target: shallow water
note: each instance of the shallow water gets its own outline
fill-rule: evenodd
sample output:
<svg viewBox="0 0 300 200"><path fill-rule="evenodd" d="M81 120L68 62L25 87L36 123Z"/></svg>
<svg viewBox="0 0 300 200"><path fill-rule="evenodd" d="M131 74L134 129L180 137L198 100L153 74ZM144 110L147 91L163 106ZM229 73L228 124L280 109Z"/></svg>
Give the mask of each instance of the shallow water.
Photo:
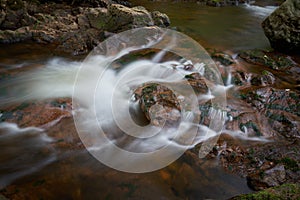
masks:
<svg viewBox="0 0 300 200"><path fill-rule="evenodd" d="M203 6L196 3L174 2L173 3L167 2L159 2L144 0L132 0L134 5L141 5L152 11L158 10L167 14L171 20L171 27L174 27L192 37L206 48L217 48L217 49L234 51L258 48L270 48L269 42L265 36L260 25L264 18L268 16L276 7L270 6L266 7L262 7L246 5L222 7L213 7Z"/></svg>

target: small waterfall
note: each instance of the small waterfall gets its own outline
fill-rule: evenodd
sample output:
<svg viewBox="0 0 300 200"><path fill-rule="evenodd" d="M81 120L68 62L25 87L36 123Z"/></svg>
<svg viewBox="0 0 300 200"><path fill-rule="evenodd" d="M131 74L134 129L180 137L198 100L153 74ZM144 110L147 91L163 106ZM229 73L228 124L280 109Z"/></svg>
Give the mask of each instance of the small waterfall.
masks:
<svg viewBox="0 0 300 200"><path fill-rule="evenodd" d="M230 69L227 71L228 76L227 74L226 86L228 86L232 84L232 75Z"/></svg>

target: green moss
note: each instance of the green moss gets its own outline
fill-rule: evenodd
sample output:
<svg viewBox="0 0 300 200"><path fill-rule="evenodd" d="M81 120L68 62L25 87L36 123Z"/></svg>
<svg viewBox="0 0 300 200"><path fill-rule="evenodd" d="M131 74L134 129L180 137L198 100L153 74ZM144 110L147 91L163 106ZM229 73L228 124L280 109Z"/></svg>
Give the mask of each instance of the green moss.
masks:
<svg viewBox="0 0 300 200"><path fill-rule="evenodd" d="M283 185L272 188L267 189L256 193L246 194L241 195L233 198L230 200L288 200L286 199L293 200L299 200L300 198L300 188L299 184L283 184Z"/></svg>
<svg viewBox="0 0 300 200"><path fill-rule="evenodd" d="M265 107L268 109L282 110L285 110L284 106L283 106L279 104L269 104Z"/></svg>
<svg viewBox="0 0 300 200"><path fill-rule="evenodd" d="M150 94L154 91L158 89L157 88L158 84L152 83L154 84L149 85L144 88L143 87L142 94L143 95Z"/></svg>
<svg viewBox="0 0 300 200"><path fill-rule="evenodd" d="M1 112L0 122L3 122L9 119L13 118L13 112Z"/></svg>
<svg viewBox="0 0 300 200"><path fill-rule="evenodd" d="M194 79L193 75L191 74L187 75L185 75L185 79Z"/></svg>
<svg viewBox="0 0 300 200"><path fill-rule="evenodd" d="M67 104L66 102L59 102L55 100L51 102L50 101L51 106L55 107L59 107L62 108L60 107L66 108Z"/></svg>
<svg viewBox="0 0 300 200"><path fill-rule="evenodd" d="M239 78L235 77L233 77L232 80L232 82L236 85L240 86L244 84L243 83Z"/></svg>
<svg viewBox="0 0 300 200"><path fill-rule="evenodd" d="M257 49L253 50L251 50L245 51L240 54L241 57L251 61L252 62L259 63L259 64L267 66L273 69L280 70L284 69L293 65L292 61L284 56L273 55L269 55L269 52Z"/></svg>
<svg viewBox="0 0 300 200"><path fill-rule="evenodd" d="M240 98L245 100L246 98L247 100L247 95L245 94L240 94Z"/></svg>
<svg viewBox="0 0 300 200"><path fill-rule="evenodd" d="M272 114L272 113L268 111L266 114L266 117L269 117L271 119L282 123L291 124L291 122L282 114L278 115L276 114Z"/></svg>
<svg viewBox="0 0 300 200"><path fill-rule="evenodd" d="M289 92L289 97L295 100L299 101L299 95L296 94L298 93L291 92L290 94Z"/></svg>
<svg viewBox="0 0 300 200"><path fill-rule="evenodd" d="M256 134L256 136L262 136L262 134L255 123L251 121L249 121L245 123L241 123L239 126L240 130L244 129L242 128L244 127L248 128L252 128Z"/></svg>
<svg viewBox="0 0 300 200"><path fill-rule="evenodd" d="M298 172L299 168L297 161L294 160L288 157L284 157L286 158L282 158L279 162L284 164L286 168L296 172L297 170Z"/></svg>
<svg viewBox="0 0 300 200"><path fill-rule="evenodd" d="M267 75L271 73L270 72L266 70L263 70L261 74L263 75Z"/></svg>

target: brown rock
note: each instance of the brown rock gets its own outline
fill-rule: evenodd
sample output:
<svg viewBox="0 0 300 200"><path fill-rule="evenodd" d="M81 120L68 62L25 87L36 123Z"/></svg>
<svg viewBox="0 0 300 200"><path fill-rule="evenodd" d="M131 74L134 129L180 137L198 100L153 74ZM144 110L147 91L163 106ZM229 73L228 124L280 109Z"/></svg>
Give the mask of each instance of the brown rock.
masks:
<svg viewBox="0 0 300 200"><path fill-rule="evenodd" d="M254 174L250 174L247 178L249 186L255 190L259 190L264 189L270 187L278 186L282 184L285 181L286 173L284 165L276 165L276 166L272 168L265 171L259 171L259 172Z"/></svg>

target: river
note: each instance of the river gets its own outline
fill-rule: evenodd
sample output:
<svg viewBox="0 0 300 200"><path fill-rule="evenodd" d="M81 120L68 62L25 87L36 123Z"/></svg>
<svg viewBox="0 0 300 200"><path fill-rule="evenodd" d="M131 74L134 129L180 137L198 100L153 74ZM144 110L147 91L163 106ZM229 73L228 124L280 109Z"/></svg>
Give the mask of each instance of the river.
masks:
<svg viewBox="0 0 300 200"><path fill-rule="evenodd" d="M263 7L248 5L241 5L237 7L233 6L223 7L216 7L204 6L196 3L186 2L160 2L143 0L139 1L132 0L134 5L142 5L147 9L152 11L159 10L159 11L167 14L171 20L171 27L174 27L192 37L205 47L208 48L215 48L223 50L235 51L248 49L261 48L270 48L267 38L265 36L261 27L261 22L277 7L271 6Z"/></svg>
<svg viewBox="0 0 300 200"><path fill-rule="evenodd" d="M169 166L154 172L142 174L131 174L114 170L100 163L84 149L80 141L72 118L66 117L49 128L41 126L25 128L26 124L20 128L13 123L0 123L0 144L2 148L0 155L0 190L14 199L124 199L226 199L238 194L251 192L246 183L246 179L225 171L217 164L218 160L212 160L200 159L192 153L188 153ZM274 7L262 7L243 5L236 7L230 7L218 8L202 6L195 3L172 3L144 1L134 1L150 10L158 10L167 14L172 22L171 26L193 38L207 49L218 49L235 53L241 50L257 48L271 48L261 28L260 24L265 17L275 9ZM83 58L58 55L52 51L51 47L24 43L12 45L1 45L0 60L1 80L9 82L11 77L28 72L33 69L57 69L52 76L56 78L45 83L49 74L42 73L24 80L19 80L13 84L26 85L26 81L36 80L44 90L37 94L32 91L31 95L39 95L45 98L52 98L57 96L51 96L51 91L63 84L68 87L67 80L61 79L60 75L79 66ZM22 88L13 92L10 96L17 96L27 88ZM67 107L68 99L67 103L59 104L59 110ZM7 93L2 86L1 97ZM1 122L6 111L1 111ZM33 120L40 121L38 114ZM28 120L27 124L34 124ZM51 83L55 85L47 87Z"/></svg>

